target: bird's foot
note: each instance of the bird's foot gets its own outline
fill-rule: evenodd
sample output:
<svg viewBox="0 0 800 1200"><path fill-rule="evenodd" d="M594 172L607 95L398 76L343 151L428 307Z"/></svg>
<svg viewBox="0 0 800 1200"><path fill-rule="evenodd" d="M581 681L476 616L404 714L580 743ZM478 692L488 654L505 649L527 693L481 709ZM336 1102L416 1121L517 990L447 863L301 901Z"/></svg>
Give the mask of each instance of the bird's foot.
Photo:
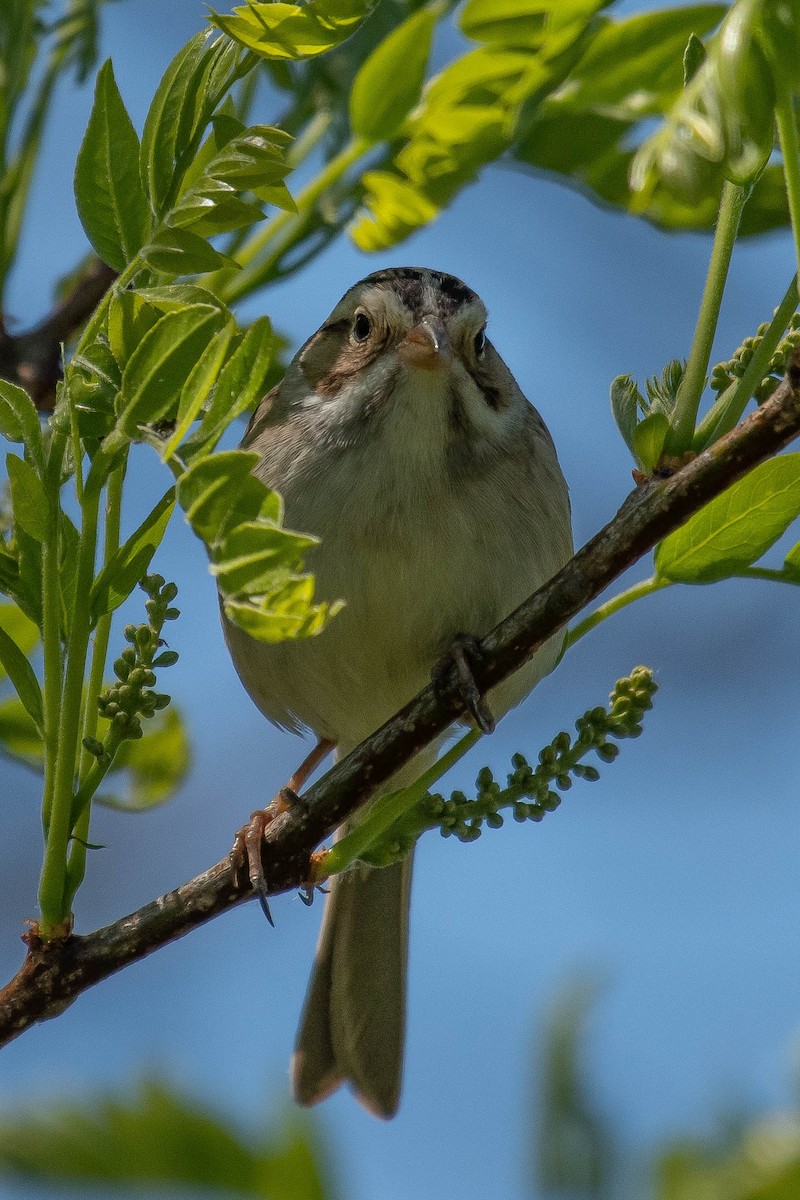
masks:
<svg viewBox="0 0 800 1200"><path fill-rule="evenodd" d="M473 635L458 635L447 651L435 665L432 672L432 681L435 688L442 690L450 684L454 674L457 689L476 725L484 733L491 734L495 728L495 719L474 678L473 665L480 662L481 655L479 639Z"/></svg>

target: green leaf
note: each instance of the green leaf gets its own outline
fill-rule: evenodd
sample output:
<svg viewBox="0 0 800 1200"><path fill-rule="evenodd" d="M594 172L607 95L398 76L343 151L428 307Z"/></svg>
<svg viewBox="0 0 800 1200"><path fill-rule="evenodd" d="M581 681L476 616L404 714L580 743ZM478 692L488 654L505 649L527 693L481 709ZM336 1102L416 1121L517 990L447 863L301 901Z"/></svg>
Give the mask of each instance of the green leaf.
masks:
<svg viewBox="0 0 800 1200"><path fill-rule="evenodd" d="M121 272L135 256L146 240L150 225L150 215L139 174L139 141L116 85L110 59L103 66L98 74L93 108L77 160L75 175L75 195L79 215L86 234L97 253L109 266Z"/></svg>
<svg viewBox="0 0 800 1200"><path fill-rule="evenodd" d="M181 476L177 485L177 496L187 520L196 534L209 546L215 546L233 526L244 520L251 520L260 513L264 500L270 495L269 490L251 473L259 460L258 453L235 450L221 452L210 458L193 463Z"/></svg>
<svg viewBox="0 0 800 1200"><path fill-rule="evenodd" d="M570 75L561 103L573 109L592 110L625 119L663 112L673 103L683 86L683 53L689 36L709 33L725 14L727 8L721 4L704 4L637 14L622 21L607 20L591 40L585 52Z"/></svg>
<svg viewBox="0 0 800 1200"><path fill-rule="evenodd" d="M640 408L644 409L644 401L635 382L630 375L616 376L612 383L610 396L612 411L617 426L625 442L632 454L637 455L634 437Z"/></svg>
<svg viewBox="0 0 800 1200"><path fill-rule="evenodd" d="M90 596L91 613L94 620L106 613L114 611L130 594L138 582L146 574L152 557L162 540L175 505L175 489L170 488L137 529L116 552L103 568L92 585Z"/></svg>
<svg viewBox="0 0 800 1200"><path fill-rule="evenodd" d="M229 618L256 638L272 642L317 634L341 606L339 604L313 604L314 581L312 576L299 574L302 553L317 541L312 537L281 529L281 500L251 472L259 460L259 454L239 450L222 452L196 461L179 477L177 495L189 523L208 548L212 571L224 597L224 609Z"/></svg>
<svg viewBox="0 0 800 1200"><path fill-rule="evenodd" d="M357 216L349 231L354 243L362 250L369 253L388 248L403 240L415 230L427 224L438 216L439 210L417 187L406 180L384 171L367 171L361 179L365 191L363 198L364 211Z"/></svg>
<svg viewBox="0 0 800 1200"><path fill-rule="evenodd" d="M44 457L40 417L29 395L21 388L6 380L0 379L0 432L8 441L24 444L38 470L43 471Z"/></svg>
<svg viewBox="0 0 800 1200"><path fill-rule="evenodd" d="M223 601L223 609L227 618L257 640L274 644L285 640L314 636L322 631L330 619L336 616L343 606L341 602L313 605L314 580L308 575L289 578L269 592L244 599L228 598Z"/></svg>
<svg viewBox="0 0 800 1200"><path fill-rule="evenodd" d="M245 521L236 525L221 542L218 552L218 561L212 563L211 572L216 578L221 594L229 596L246 591L250 593L273 587L278 567L293 571L301 567L304 554L317 543L318 538L289 532L274 525L256 521Z"/></svg>
<svg viewBox="0 0 800 1200"><path fill-rule="evenodd" d="M122 742L106 778L125 772L129 786L123 797L97 796L97 803L127 812L146 811L168 802L183 782L190 768L190 745L184 724L178 712L172 706L164 714L148 722L141 738ZM106 728L108 723L101 720L100 724Z"/></svg>
<svg viewBox="0 0 800 1200"><path fill-rule="evenodd" d="M43 704L41 690L35 673L26 655L0 622L0 663L17 693L19 699L40 733L43 728Z"/></svg>
<svg viewBox="0 0 800 1200"><path fill-rule="evenodd" d="M249 0L249 5L235 8L229 17L211 10L211 19L228 36L265 58L296 60L311 57L328 51L339 45L354 33L373 5L374 0L309 0L307 4L275 3Z"/></svg>
<svg viewBox="0 0 800 1200"><path fill-rule="evenodd" d="M198 417L202 408L215 384L228 352L229 346L236 330L235 322L231 319L221 330L214 334L189 375L182 389L178 407L176 428L161 452L162 461L168 461Z"/></svg>
<svg viewBox="0 0 800 1200"><path fill-rule="evenodd" d="M10 453L6 459L15 522L32 538L42 544L47 538L47 503L43 485L33 466L28 462Z"/></svg>
<svg viewBox="0 0 800 1200"><path fill-rule="evenodd" d="M39 631L37 627L16 604L0 604L0 628L12 639L23 655L27 656L35 647L39 638ZM0 664L0 681L4 678L6 673L1 661Z"/></svg>
<svg viewBox="0 0 800 1200"><path fill-rule="evenodd" d="M119 405L118 427L129 437L136 438L140 426L156 421L175 409L186 380L209 340L219 328L223 318L218 308L200 304L165 314L146 334L128 361L123 374Z"/></svg>
<svg viewBox="0 0 800 1200"><path fill-rule="evenodd" d="M192 146L197 144L217 104L230 86L238 57L238 48L220 38L211 41L208 30L199 33L180 50L165 72L150 107L144 126L140 158L141 175L154 212L160 218L176 194L182 177L192 162Z"/></svg>
<svg viewBox="0 0 800 1200"><path fill-rule="evenodd" d="M173 276L206 273L227 267L239 269L239 263L216 250L202 237L188 229L166 226L162 226L141 253L141 258L156 270Z"/></svg>
<svg viewBox="0 0 800 1200"><path fill-rule="evenodd" d="M423 9L412 15L384 39L363 64L354 81L350 98L350 121L353 134L372 142L391 139L396 135L409 112L419 102L438 15L434 11Z"/></svg>
<svg viewBox="0 0 800 1200"><path fill-rule="evenodd" d="M756 19L760 0L736 0L708 49L707 56L670 110L664 124L641 145L632 162L630 179L633 191L638 193L633 205L645 211L663 188L687 205L695 204L716 193L723 178L740 185L754 183L766 164L774 144L774 90L770 72L756 36Z"/></svg>
<svg viewBox="0 0 800 1200"><path fill-rule="evenodd" d="M183 445L182 452L185 461L190 462L198 454L210 451L229 424L240 414L253 408L263 393L265 379L273 358L275 342L268 318L262 316L254 322L245 333L218 376L211 400L198 429Z"/></svg>
<svg viewBox="0 0 800 1200"><path fill-rule="evenodd" d="M151 1079L125 1094L76 1097L74 1087L64 1100L36 1104L14 1111L6 1104L0 1124L0 1164L17 1178L48 1183L51 1189L63 1190L67 1185L104 1194L124 1188L139 1195L171 1194L232 1195L270 1200L325 1200L333 1195L326 1182L329 1171L310 1122L300 1122L292 1112L268 1135L243 1137L230 1123L200 1103L178 1093L163 1082Z"/></svg>
<svg viewBox="0 0 800 1200"><path fill-rule="evenodd" d="M44 763L44 750L42 736L33 720L19 699L13 697L0 703L0 749L13 758L18 760L35 771L42 771Z"/></svg>
<svg viewBox="0 0 800 1200"><path fill-rule="evenodd" d="M596 13L610 4L614 0L469 0L461 13L460 26L465 35L474 40L533 49L540 45L555 29L578 22L586 24Z"/></svg>
<svg viewBox="0 0 800 1200"><path fill-rule="evenodd" d="M726 578L748 567L759 559L800 514L800 452L780 456L758 466L745 477L707 505L659 546L655 560L657 575L677 582L707 583Z"/></svg>
<svg viewBox="0 0 800 1200"><path fill-rule="evenodd" d="M632 435L634 453L643 470L649 474L656 468L663 452L665 441L670 429L669 419L661 412L652 412L643 419L635 428Z"/></svg>

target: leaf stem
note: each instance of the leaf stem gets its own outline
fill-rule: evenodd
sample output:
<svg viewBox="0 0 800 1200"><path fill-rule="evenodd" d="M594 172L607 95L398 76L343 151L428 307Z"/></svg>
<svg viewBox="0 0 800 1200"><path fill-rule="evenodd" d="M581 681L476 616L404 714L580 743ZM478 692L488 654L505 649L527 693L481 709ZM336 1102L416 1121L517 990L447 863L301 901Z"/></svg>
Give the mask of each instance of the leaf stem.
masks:
<svg viewBox="0 0 800 1200"><path fill-rule="evenodd" d="M52 808L58 747L58 735L61 711L62 671L60 624L60 539L59 532L60 514L59 495L62 464L67 440L64 435L56 431L52 436L45 480L45 491L48 501L48 523L47 534L42 553L42 614L44 733L44 777L42 817L44 836L47 843Z"/></svg>
<svg viewBox="0 0 800 1200"><path fill-rule="evenodd" d="M567 632L563 650L567 650L604 620L645 596L650 595L671 585L673 581L651 577L632 586L598 607L595 611Z"/></svg>
<svg viewBox="0 0 800 1200"><path fill-rule="evenodd" d="M78 792L73 802L71 822L75 837L72 842L67 865L65 896L65 906L71 907L73 898L84 878L90 815L90 801L112 762L113 753L103 766L82 745L80 761ZM98 710L97 701L102 688L113 614L107 612L98 619L95 631L88 685L86 690L82 738L96 737L98 722ZM107 565L120 543L122 493L128 457L109 476L107 485L103 564Z"/></svg>
<svg viewBox="0 0 800 1200"><path fill-rule="evenodd" d="M751 189L738 186L726 181L723 187L713 246L694 336L685 372L679 387L672 422L672 429L667 439L666 448L669 453L682 454L691 444L715 334L730 262L743 208Z"/></svg>
<svg viewBox="0 0 800 1200"><path fill-rule="evenodd" d="M44 939L62 931L70 913L65 906L67 859L71 829L73 793L80 736L84 677L91 623L89 594L95 565L100 500L109 465L101 450L96 456L85 484L82 508L82 524L75 583L75 601L68 641L67 662L60 702L57 754L50 801L50 815L39 894L41 916L40 933Z"/></svg>

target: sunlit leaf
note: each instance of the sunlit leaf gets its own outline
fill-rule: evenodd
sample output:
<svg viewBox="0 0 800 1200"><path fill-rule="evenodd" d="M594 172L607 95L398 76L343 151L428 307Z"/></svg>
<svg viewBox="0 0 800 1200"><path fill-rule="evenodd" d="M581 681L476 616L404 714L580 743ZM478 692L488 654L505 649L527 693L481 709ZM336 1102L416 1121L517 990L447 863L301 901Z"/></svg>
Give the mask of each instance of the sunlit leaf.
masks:
<svg viewBox="0 0 800 1200"><path fill-rule="evenodd" d="M384 39L364 63L354 81L350 99L350 120L353 134L372 142L389 139L396 135L407 115L420 98L429 56L432 37L437 21L437 13L427 8L413 14Z"/></svg>
<svg viewBox="0 0 800 1200"><path fill-rule="evenodd" d="M281 528L281 500L252 473L260 457L256 453L239 450L222 452L196 461L180 476L176 493L190 525L207 546L212 571L224 597L224 610L230 619L261 640L279 641L289 637L305 637L318 633L340 605L314 604L314 577L301 574L303 553L318 539Z"/></svg>
<svg viewBox="0 0 800 1200"><path fill-rule="evenodd" d="M308 0L307 4L275 3L250 0L249 4L234 9L231 15L220 14L211 9L211 20L230 37L263 57L296 60L314 56L329 51L352 35L373 6L374 0Z"/></svg>
<svg viewBox="0 0 800 1200"><path fill-rule="evenodd" d="M708 583L729 577L756 562L800 514L800 452L780 456L758 466L741 480L705 506L684 525L661 543L656 554L655 562L658 575L676 582Z"/></svg>
<svg viewBox="0 0 800 1200"><path fill-rule="evenodd" d="M636 383L629 374L615 378L611 386L611 406L615 421L622 436L631 453L636 454L634 436L640 408L644 403Z"/></svg>
<svg viewBox="0 0 800 1200"><path fill-rule="evenodd" d="M100 257L118 272L134 258L146 239L150 224L150 214L139 176L139 141L116 85L110 59L98 72L94 104L87 129L78 156L75 174L75 194L78 212L86 234Z"/></svg>

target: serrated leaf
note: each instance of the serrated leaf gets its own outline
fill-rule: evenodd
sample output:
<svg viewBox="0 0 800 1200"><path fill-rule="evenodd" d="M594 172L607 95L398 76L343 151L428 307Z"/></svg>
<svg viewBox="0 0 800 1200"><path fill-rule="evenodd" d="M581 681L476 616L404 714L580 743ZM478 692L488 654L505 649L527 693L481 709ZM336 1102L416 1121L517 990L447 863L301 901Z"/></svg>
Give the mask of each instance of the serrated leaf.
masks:
<svg viewBox="0 0 800 1200"><path fill-rule="evenodd" d="M423 9L411 16L388 35L364 62L353 83L350 99L350 121L353 134L372 142L391 139L396 135L409 112L419 102L438 14L430 10Z"/></svg>
<svg viewBox="0 0 800 1200"><path fill-rule="evenodd" d="M39 639L39 631L37 627L16 604L0 604L0 627L15 644L23 655L27 657L36 645ZM0 660L0 681L5 677L6 672Z"/></svg>
<svg viewBox="0 0 800 1200"><path fill-rule="evenodd" d="M43 485L33 466L28 462L13 454L8 454L6 460L15 522L34 540L41 543L47 539L47 502Z"/></svg>
<svg viewBox="0 0 800 1200"><path fill-rule="evenodd" d="M780 456L759 466L703 508L659 546L655 559L657 575L677 582L694 583L710 583L733 575L755 563L800 514L800 452Z"/></svg>
<svg viewBox="0 0 800 1200"><path fill-rule="evenodd" d="M362 184L365 190L362 203L365 209L356 216L349 230L351 238L360 249L368 253L387 248L403 240L416 229L427 224L438 216L440 210L418 188L408 181L384 171L367 171L362 178Z"/></svg>
<svg viewBox="0 0 800 1200"><path fill-rule="evenodd" d="M184 384L207 343L219 327L223 319L219 309L204 305L193 306L165 314L147 333L128 361L123 373L119 404L118 426L128 437L135 437L140 426L158 420L176 408Z"/></svg>
<svg viewBox="0 0 800 1200"><path fill-rule="evenodd" d="M636 455L634 436L640 407L644 409L644 401L635 382L630 375L616 376L612 383L610 393L612 412L618 428L625 442L632 454Z"/></svg>
<svg viewBox="0 0 800 1200"><path fill-rule="evenodd" d="M27 657L13 638L0 623L0 663L17 693L19 700L34 723L37 731L41 733L43 726L43 704L40 686L35 673Z"/></svg>
<svg viewBox="0 0 800 1200"><path fill-rule="evenodd" d="M141 253L142 259L158 271L174 276L206 273L228 267L237 269L241 266L233 259L219 252L202 237L188 229L162 226Z"/></svg>
<svg viewBox="0 0 800 1200"><path fill-rule="evenodd" d="M25 444L33 462L40 471L43 467L43 447L40 417L29 395L21 388L6 380L0 379L0 432L8 441Z"/></svg>
<svg viewBox="0 0 800 1200"><path fill-rule="evenodd" d="M98 72L93 108L77 160L75 175L75 196L79 215L86 234L97 253L109 266L121 272L134 257L146 240L150 225L150 215L139 174L139 141L116 85L110 60Z"/></svg>
<svg viewBox="0 0 800 1200"><path fill-rule="evenodd" d="M91 613L94 620L107 613L114 611L130 594L138 582L146 574L152 557L162 540L175 505L175 488L170 488L135 531L117 551L99 574L92 585L90 596Z"/></svg>
<svg viewBox="0 0 800 1200"><path fill-rule="evenodd" d="M636 427L632 434L634 453L643 471L650 473L655 469L663 452L666 439L670 429L669 419L661 412L651 412Z"/></svg>

